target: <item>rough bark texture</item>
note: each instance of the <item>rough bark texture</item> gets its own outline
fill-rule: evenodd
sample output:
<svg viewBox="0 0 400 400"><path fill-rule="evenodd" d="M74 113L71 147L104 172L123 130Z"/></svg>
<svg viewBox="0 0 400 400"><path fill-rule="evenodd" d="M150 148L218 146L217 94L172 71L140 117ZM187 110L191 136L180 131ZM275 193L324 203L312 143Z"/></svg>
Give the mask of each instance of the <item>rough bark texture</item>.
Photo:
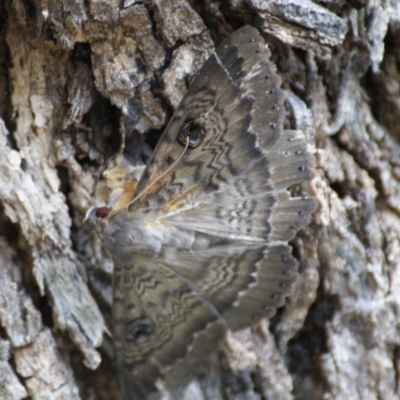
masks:
<svg viewBox="0 0 400 400"><path fill-rule="evenodd" d="M112 264L93 231L81 223L86 210L94 204L93 194L96 182L109 157L119 152L122 142L137 164L144 163L192 78L221 39L247 22L265 34L287 91L288 126L303 130L316 145L317 176L313 186L320 205L311 225L293 241L295 256L300 260L301 279L292 297L272 321L228 336L216 378L203 387L194 381L182 396L187 399L400 399L400 123L400 3L396 0L219 0L86 0L7 0L0 3L0 399L120 399L113 366L109 332Z"/></svg>

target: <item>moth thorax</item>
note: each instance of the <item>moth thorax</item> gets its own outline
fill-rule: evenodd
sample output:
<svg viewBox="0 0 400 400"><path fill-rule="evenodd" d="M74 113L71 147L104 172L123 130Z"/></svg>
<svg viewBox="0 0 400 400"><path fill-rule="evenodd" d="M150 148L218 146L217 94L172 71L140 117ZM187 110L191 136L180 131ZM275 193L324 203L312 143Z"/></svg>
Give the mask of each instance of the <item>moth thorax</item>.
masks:
<svg viewBox="0 0 400 400"><path fill-rule="evenodd" d="M157 258L165 248L190 248L194 241L194 235L184 232L159 221L156 215L137 213L130 213L123 211L114 216L113 224L109 224L104 233L104 242L106 247L120 262L125 263L130 262L135 258L144 257Z"/></svg>

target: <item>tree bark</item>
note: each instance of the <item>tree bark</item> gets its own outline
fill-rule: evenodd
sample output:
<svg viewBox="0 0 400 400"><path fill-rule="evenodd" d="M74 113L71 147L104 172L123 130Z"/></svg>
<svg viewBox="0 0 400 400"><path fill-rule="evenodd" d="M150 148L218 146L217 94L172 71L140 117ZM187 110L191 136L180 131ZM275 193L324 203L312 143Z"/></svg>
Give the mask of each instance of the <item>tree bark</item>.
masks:
<svg viewBox="0 0 400 400"><path fill-rule="evenodd" d="M315 143L316 175L311 187L320 204L311 224L293 240L294 253L300 262L300 279L292 296L272 320L227 336L216 377L204 386L195 381L181 394L183 399L400 399L400 145L400 3L394 0L323 1L295 0L70 0L5 0L0 5L0 399L121 399L112 354L110 317L112 264L95 233L82 223L86 210L95 204L94 195L96 183L109 158L119 152L123 144L136 164L144 164L188 85L215 47L229 33L247 23L258 28L269 44L287 95L287 126L304 131L310 143Z"/></svg>

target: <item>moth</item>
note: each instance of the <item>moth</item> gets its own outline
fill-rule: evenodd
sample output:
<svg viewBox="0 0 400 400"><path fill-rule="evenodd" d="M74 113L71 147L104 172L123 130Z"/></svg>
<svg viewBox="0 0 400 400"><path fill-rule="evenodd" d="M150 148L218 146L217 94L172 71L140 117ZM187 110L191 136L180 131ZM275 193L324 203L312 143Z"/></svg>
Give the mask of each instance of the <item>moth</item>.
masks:
<svg viewBox="0 0 400 400"><path fill-rule="evenodd" d="M192 377L204 373L228 330L238 330L256 323L259 319L272 316L288 294L297 276L297 265L288 243L309 220L316 207L316 200L310 196L292 197L287 189L312 178L312 160L305 141L296 131L284 130L282 125L285 114L280 80L265 42L256 29L246 25L224 40L203 66L169 123L140 179L134 178L128 167L115 170L122 176L125 186L113 187L110 205L89 209L88 218L94 223L115 263L113 282L113 334L119 377L126 400L146 399L156 395L159 381L176 394Z"/></svg>

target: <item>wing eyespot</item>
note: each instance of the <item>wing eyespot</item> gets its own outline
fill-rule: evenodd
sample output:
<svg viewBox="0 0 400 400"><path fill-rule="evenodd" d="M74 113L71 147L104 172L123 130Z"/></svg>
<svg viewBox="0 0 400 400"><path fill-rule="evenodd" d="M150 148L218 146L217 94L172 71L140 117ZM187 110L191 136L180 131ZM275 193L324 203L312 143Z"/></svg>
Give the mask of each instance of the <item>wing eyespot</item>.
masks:
<svg viewBox="0 0 400 400"><path fill-rule="evenodd" d="M185 123L179 132L178 139L180 143L186 146L187 142L189 147L193 148L198 146L203 140L205 136L204 130L198 125L191 121Z"/></svg>
<svg viewBox="0 0 400 400"><path fill-rule="evenodd" d="M126 333L126 338L128 341L135 342L142 336L146 336L152 333L154 329L153 324L148 318L140 318L130 322L127 326Z"/></svg>

